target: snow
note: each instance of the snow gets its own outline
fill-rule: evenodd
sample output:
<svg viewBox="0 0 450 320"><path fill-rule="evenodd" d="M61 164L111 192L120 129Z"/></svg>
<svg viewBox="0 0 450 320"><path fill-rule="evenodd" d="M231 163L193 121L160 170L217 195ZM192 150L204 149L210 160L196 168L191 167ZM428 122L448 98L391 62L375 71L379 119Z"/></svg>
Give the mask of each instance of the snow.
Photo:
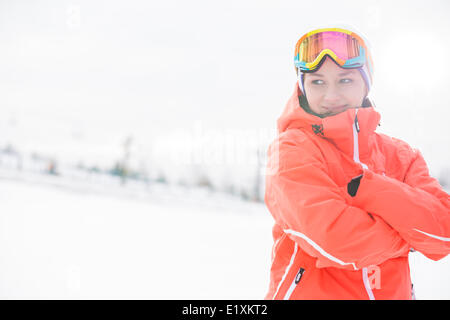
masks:
<svg viewBox="0 0 450 320"><path fill-rule="evenodd" d="M155 200L142 197L119 196L115 189L121 186L111 186L103 194L95 191L85 192L63 188L59 185L39 184L31 179L19 181L9 177L0 181L0 200L2 204L1 231L0 298L7 299L168 299L262 299L267 288L271 240L271 219L263 205L232 200L223 203L225 197L213 196L207 201L201 189L197 191L193 200L191 192L161 187L171 194L171 199L157 196L162 190L156 191ZM182 197L192 197L185 202Z"/></svg>
<svg viewBox="0 0 450 320"><path fill-rule="evenodd" d="M144 186L132 185L121 186L118 181L112 180L96 186L66 178L0 170L0 201L2 208L0 215L0 299L262 299L266 293L269 278L272 218L263 204L238 200L234 197L199 189L153 184ZM449 256L435 263L417 252L410 255L412 277L418 299L450 299Z"/></svg>

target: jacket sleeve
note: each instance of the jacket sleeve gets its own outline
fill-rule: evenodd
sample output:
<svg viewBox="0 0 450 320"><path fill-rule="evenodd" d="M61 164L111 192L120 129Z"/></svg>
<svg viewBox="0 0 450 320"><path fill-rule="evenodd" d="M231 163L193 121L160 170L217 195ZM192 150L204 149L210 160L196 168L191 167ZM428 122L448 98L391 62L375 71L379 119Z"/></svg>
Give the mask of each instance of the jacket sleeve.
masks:
<svg viewBox="0 0 450 320"><path fill-rule="evenodd" d="M450 251L450 203L449 196L434 178L430 177L427 166L420 152L414 150L412 159L403 182L365 170L363 177L354 200L355 205L374 214L379 216L400 233L400 234L414 249L435 260L445 257Z"/></svg>
<svg viewBox="0 0 450 320"><path fill-rule="evenodd" d="M332 267L355 270L372 265L377 265L391 258L406 255L409 250L409 244L399 236L398 232L393 229L380 218L369 214L360 208L348 204L350 196L346 194L346 186L339 186L332 180L327 172L326 163L320 151L311 141L300 133L295 135L295 139L281 136L269 147L266 180L265 202L276 222L292 240L296 242L309 255L317 258L316 267Z"/></svg>

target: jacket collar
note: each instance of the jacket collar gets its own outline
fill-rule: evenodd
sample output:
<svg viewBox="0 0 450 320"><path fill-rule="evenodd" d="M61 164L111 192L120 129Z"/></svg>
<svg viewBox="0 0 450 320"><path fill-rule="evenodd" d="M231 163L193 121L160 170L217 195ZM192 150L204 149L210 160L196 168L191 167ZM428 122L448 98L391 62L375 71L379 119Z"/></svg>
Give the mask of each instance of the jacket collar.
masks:
<svg viewBox="0 0 450 320"><path fill-rule="evenodd" d="M293 94L289 100L282 114L277 121L277 128L279 134L291 128L300 128L319 137L327 140L336 145L336 147L348 155L352 156L354 148L353 146L354 136L353 138L354 124L359 130L358 136L360 156L365 157L369 152L370 137L374 132L381 118L379 113L372 107L356 109L349 109L336 115L323 118L318 117L308 113L300 106L299 101L300 90L297 83ZM354 122L357 115L357 123Z"/></svg>

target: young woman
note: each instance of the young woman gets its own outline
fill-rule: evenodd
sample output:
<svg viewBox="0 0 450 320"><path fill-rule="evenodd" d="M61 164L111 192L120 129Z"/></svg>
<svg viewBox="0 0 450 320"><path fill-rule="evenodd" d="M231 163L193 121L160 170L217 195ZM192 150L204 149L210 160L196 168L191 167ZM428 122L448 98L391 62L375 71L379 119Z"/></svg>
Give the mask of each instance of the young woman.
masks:
<svg viewBox="0 0 450 320"><path fill-rule="evenodd" d="M409 251L415 250L434 260L438 260L450 253L450 198L435 179L430 176L422 155L403 141L375 132L381 118L368 97L372 79L372 58L363 38L352 31L336 28L312 30L298 40L295 52L295 65L299 79L293 94L277 122L278 136L268 149L265 202L275 221L270 284L266 299L412 299L413 295L408 258Z"/></svg>

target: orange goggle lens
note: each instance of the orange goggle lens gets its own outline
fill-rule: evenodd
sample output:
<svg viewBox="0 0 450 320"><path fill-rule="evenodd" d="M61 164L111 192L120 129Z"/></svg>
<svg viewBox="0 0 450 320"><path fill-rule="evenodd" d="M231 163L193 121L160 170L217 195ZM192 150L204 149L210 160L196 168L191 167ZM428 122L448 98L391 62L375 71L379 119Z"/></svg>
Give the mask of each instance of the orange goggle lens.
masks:
<svg viewBox="0 0 450 320"><path fill-rule="evenodd" d="M325 29L313 31L307 34L297 42L295 53L295 66L303 71L312 71L317 67L319 63L326 54L330 56L340 65L345 68L355 68L363 66L367 61L366 57L367 51L366 47L362 39L352 32L339 29Z"/></svg>

